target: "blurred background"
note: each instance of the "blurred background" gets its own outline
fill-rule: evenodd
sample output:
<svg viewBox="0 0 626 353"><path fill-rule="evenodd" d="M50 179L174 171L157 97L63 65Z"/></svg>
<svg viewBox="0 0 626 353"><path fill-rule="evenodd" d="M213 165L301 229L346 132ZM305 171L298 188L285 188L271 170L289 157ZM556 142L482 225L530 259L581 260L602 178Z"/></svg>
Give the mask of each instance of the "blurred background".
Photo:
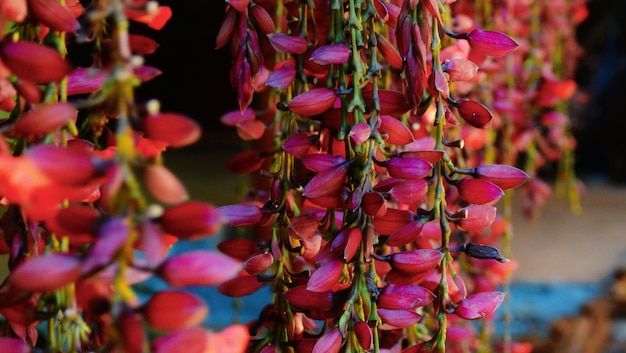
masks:
<svg viewBox="0 0 626 353"><path fill-rule="evenodd" d="M612 313L605 318L612 342L603 352L626 352L626 345L620 345L626 338L624 313L626 300L615 302L622 269L626 269L626 155L626 110L626 0L590 0L588 4L589 18L577 28L578 40L584 52L579 61L576 79L578 86L577 99L571 103L572 129L578 141L576 153L576 173L584 185L581 195L583 213L573 214L567 200L556 197L550 199L538 218L532 221L523 217L520 211L514 213L513 257L520 263L511 285L509 305L513 315L513 334L555 341L561 322L583 317L589 312L589 304L604 298L612 298L612 309L621 308L622 314ZM173 15L169 23L159 32L140 27L134 29L157 40L161 46L157 52L146 57L146 63L162 70L163 74L140 87L137 93L139 100L158 98L164 111L177 111L188 115L202 124L204 131L203 139L194 146L166 152L165 162L186 184L193 197L220 205L237 202L238 188L242 180L226 171L224 163L243 147L233 129L222 125L219 120L223 113L238 108L228 77L230 58L227 50L214 50L215 40L224 13L225 3L221 1L189 0L181 1L167 0L160 3L172 7ZM236 318L245 321L260 310L261 300L231 301L209 289L204 289L207 297L215 303L210 321L214 324L225 324ZM586 323L560 328L600 338L607 337L593 331L602 325ZM548 351L572 352L564 346L559 348L544 348ZM238 304L241 310L234 317L232 308ZM587 347L577 351L590 353L597 351ZM220 238L207 239L212 247ZM199 246L180 244L181 252L185 246Z"/></svg>

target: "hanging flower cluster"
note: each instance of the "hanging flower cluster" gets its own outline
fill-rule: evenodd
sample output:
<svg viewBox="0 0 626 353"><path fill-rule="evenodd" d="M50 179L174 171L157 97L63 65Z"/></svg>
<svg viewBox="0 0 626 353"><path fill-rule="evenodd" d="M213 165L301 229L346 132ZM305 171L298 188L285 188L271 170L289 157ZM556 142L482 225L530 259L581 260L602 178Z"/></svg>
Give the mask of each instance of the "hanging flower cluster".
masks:
<svg viewBox="0 0 626 353"><path fill-rule="evenodd" d="M252 141L253 148L237 154L226 165L232 173L257 175L244 199L237 205L222 206L231 227L250 227L250 237L229 239L219 244L220 251L244 262L240 275L217 286L221 293L234 297L248 296L264 286L270 286L273 298L251 325L251 352L460 352L497 348L483 338L490 332L477 333L474 320L490 320L506 295L501 289L517 266L498 250L498 244L506 243L511 231L510 218L499 215L496 206L513 188L524 187L528 212L542 205L536 191L546 182L536 179L544 158L565 163L563 170L569 181L575 181L570 157L575 145L563 110L574 89L569 72L561 71L565 62L553 43L572 45L572 27L584 18L584 2L558 2L568 9L554 10L559 5L528 1L355 0L264 1L230 0L216 42L216 49L228 48L233 59L229 74L241 108L221 116L224 124L234 127L243 140ZM511 342L509 337L498 350L528 352L533 348L527 343ZM547 38L540 39L545 29L527 21L550 21ZM574 8L577 17L566 23L565 12ZM530 67L529 63L546 62L545 67ZM545 59L562 58L550 65Z"/></svg>
<svg viewBox="0 0 626 353"><path fill-rule="evenodd" d="M159 69L143 65L143 56L154 52L159 44L145 36L128 32L130 21L140 22L158 31L172 15L170 9L149 1L94 1L84 8L80 2L68 4L54 0L9 0L0 2L0 21L3 29L0 46L0 194L2 206L0 252L7 255L9 273L0 286L1 337L0 352L173 352L183 345L193 352L242 351L249 340L248 328L235 324L215 333L202 326L210 310L203 300L185 289L193 285L213 286L235 277L243 267L243 262L218 252L204 249L167 257L168 250L178 239L195 239L212 235L220 230L225 220L217 208L208 203L190 200L184 186L164 164L162 152L168 148L179 148L196 142L201 134L200 125L189 117L173 112L160 112L158 101L136 102L133 92L138 85L160 74ZM136 293L133 285L156 276L169 285L169 289L152 293L145 298ZM70 43L88 49L92 58L88 67L80 67L74 62L86 62L66 51Z"/></svg>

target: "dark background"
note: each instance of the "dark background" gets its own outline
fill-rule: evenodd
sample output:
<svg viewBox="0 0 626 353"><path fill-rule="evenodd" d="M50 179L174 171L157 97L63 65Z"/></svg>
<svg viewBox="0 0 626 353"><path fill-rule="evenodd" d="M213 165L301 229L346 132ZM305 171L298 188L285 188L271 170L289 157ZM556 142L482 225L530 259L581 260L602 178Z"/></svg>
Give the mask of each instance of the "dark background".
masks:
<svg viewBox="0 0 626 353"><path fill-rule="evenodd" d="M160 44L159 51L146 57L147 64L161 69L163 74L139 88L137 95L140 100L155 98L160 100L163 111L176 111L186 114L200 122L204 128L204 139L224 139L235 138L232 129L219 124L221 114L237 108L237 104L228 76L230 58L227 49L215 50L215 39L224 16L225 2L200 0L167 0L160 3L172 7L173 16L161 31L154 31L144 26L136 25L130 30L143 33L157 40ZM577 28L578 40L584 50L584 55L580 58L576 77L580 92L588 96L588 101L585 105L577 104L572 112L572 130L578 141L576 169L581 178L601 178L616 183L626 183L626 137L626 113L624 107L626 100L626 0L593 0L588 2L590 17Z"/></svg>

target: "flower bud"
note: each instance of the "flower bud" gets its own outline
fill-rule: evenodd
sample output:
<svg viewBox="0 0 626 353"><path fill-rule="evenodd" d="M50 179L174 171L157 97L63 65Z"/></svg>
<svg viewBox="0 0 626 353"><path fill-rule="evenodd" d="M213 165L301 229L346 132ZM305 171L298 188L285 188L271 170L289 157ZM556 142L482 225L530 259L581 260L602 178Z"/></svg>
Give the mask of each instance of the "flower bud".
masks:
<svg viewBox="0 0 626 353"><path fill-rule="evenodd" d="M304 54L307 49L307 42L305 38L298 36L293 35L289 35L282 33L271 33L266 35L271 45L276 51L287 54Z"/></svg>
<svg viewBox="0 0 626 353"><path fill-rule="evenodd" d="M308 153L311 146L311 142L308 134L304 133L298 133L291 136L284 141L282 145L282 149L293 156L298 158L303 157Z"/></svg>
<svg viewBox="0 0 626 353"><path fill-rule="evenodd" d="M410 222L393 232L389 237L386 242L387 245L392 246L400 246L405 245L415 240L420 234L423 227L422 221L418 220L416 221Z"/></svg>
<svg viewBox="0 0 626 353"><path fill-rule="evenodd" d="M470 231L479 231L490 226L495 219L497 211L496 207L488 205L482 205L472 204L460 209L457 213L464 212L466 216L455 221L457 225L461 230Z"/></svg>
<svg viewBox="0 0 626 353"><path fill-rule="evenodd" d="M419 179L427 177L431 172L433 167L430 163L423 159L414 157L407 157L403 158L395 157L391 157L384 165L387 169L389 175L395 178L406 179Z"/></svg>
<svg viewBox="0 0 626 353"><path fill-rule="evenodd" d="M233 238L224 240L217 244L217 249L223 253L231 257L244 261L250 256L258 252L259 248L256 241L250 239L242 238Z"/></svg>
<svg viewBox="0 0 626 353"><path fill-rule="evenodd" d="M69 284L77 281L81 275L81 262L79 258L73 255L57 253L49 253L40 256L31 258L18 266L10 275L9 280L15 287L25 291L38 292L50 292L61 288Z"/></svg>
<svg viewBox="0 0 626 353"><path fill-rule="evenodd" d="M288 87L295 80L296 74L296 69L291 65L287 64L271 72L264 85L274 88L280 89L284 89Z"/></svg>
<svg viewBox="0 0 626 353"><path fill-rule="evenodd" d="M403 67L403 60L398 51L389 40L384 36L376 32L377 47L383 57L391 67L392 67L400 71Z"/></svg>
<svg viewBox="0 0 626 353"><path fill-rule="evenodd" d="M36 21L38 21L50 28L50 29L62 32L75 33L79 28L79 22L67 6L55 0L28 0L28 13Z"/></svg>
<svg viewBox="0 0 626 353"><path fill-rule="evenodd" d="M130 228L125 219L118 217L109 217L99 225L97 231L97 239L88 249L86 258L83 262L82 271L86 274L103 267L111 262L116 252L124 245L130 234Z"/></svg>
<svg viewBox="0 0 626 353"><path fill-rule="evenodd" d="M233 205L218 206L217 211L221 214L220 221L224 226L238 227L245 227L254 225L261 220L262 216L261 209L257 206L252 204L248 205L238 204Z"/></svg>
<svg viewBox="0 0 626 353"><path fill-rule="evenodd" d="M362 195L361 206L364 212L368 215L373 216L380 215L384 215L387 209L386 202L384 198L380 193L376 192L367 192Z"/></svg>
<svg viewBox="0 0 626 353"><path fill-rule="evenodd" d="M376 232L382 235L389 235L393 233L407 224L414 220L414 214L410 211L406 210L402 210L390 208L384 215L374 217L373 222L374 227Z"/></svg>
<svg viewBox="0 0 626 353"><path fill-rule="evenodd" d="M185 187L181 181L169 169L162 165L150 164L145 167L143 177L146 187L150 193L157 200L165 204L170 205L181 203L187 200L189 196Z"/></svg>
<svg viewBox="0 0 626 353"><path fill-rule="evenodd" d="M256 23L261 32L265 34L276 33L275 25L269 13L261 6L257 5L253 3L250 8L250 12Z"/></svg>
<svg viewBox="0 0 626 353"><path fill-rule="evenodd" d="M198 201L189 201L166 209L157 221L165 232L176 236L183 239L191 240L212 235L219 231L221 227L220 219L222 215L210 204Z"/></svg>
<svg viewBox="0 0 626 353"><path fill-rule="evenodd" d="M390 189L390 193L393 199L401 203L409 205L413 205L421 203L426 195L428 191L428 184L425 180L421 179L411 179L399 183Z"/></svg>
<svg viewBox="0 0 626 353"><path fill-rule="evenodd" d="M315 154L311 154L301 157L301 161L306 168L312 171L317 172L321 172L337 166L344 163L346 161L344 157L339 155L335 155L322 153L317 153Z"/></svg>
<svg viewBox="0 0 626 353"><path fill-rule="evenodd" d="M335 91L327 88L315 88L308 91L301 93L295 97L287 104L287 108L294 113L303 116L312 116L320 114L332 108L337 96Z"/></svg>
<svg viewBox="0 0 626 353"><path fill-rule="evenodd" d="M483 55L492 56L504 56L515 50L519 45L518 43L508 36L502 33L495 31L479 29L475 29L467 34L466 38L472 49Z"/></svg>
<svg viewBox="0 0 626 353"><path fill-rule="evenodd" d="M0 58L3 64L7 66L14 74L20 78L39 84L54 82L58 82L70 73L71 69L71 65L55 50L46 46L30 42L5 42L0 45Z"/></svg>
<svg viewBox="0 0 626 353"><path fill-rule="evenodd" d="M362 349L369 351L373 344L373 336L372 331L368 324L362 321L357 321L354 325L354 332L358 342Z"/></svg>
<svg viewBox="0 0 626 353"><path fill-rule="evenodd" d="M39 135L52 132L59 128L67 125L70 121L75 122L77 118L78 110L72 104L66 103L53 103L43 105L35 109L27 111L19 116L13 128L13 133L19 136L30 135Z"/></svg>
<svg viewBox="0 0 626 353"><path fill-rule="evenodd" d="M416 312L412 310L407 310L403 309L397 310L382 309L382 308L377 310L377 312L380 317L382 322L397 328L402 328L410 326L418 322L421 317L421 315Z"/></svg>
<svg viewBox="0 0 626 353"><path fill-rule="evenodd" d="M191 286L212 286L222 283L235 277L242 268L242 263L238 260L214 251L202 250L193 250L170 257L163 262L156 270L156 274L162 278L171 285L176 287Z"/></svg>
<svg viewBox="0 0 626 353"><path fill-rule="evenodd" d="M383 137L385 141L391 144L404 146L414 141L414 137L410 129L404 124L399 120L391 116L387 115L383 115L379 117L380 125L377 130Z"/></svg>
<svg viewBox="0 0 626 353"><path fill-rule="evenodd" d="M455 310L455 314L464 319L471 320L479 319L492 314L504 300L505 293L497 291L491 291L487 292L482 292L473 294L464 299L461 300Z"/></svg>
<svg viewBox="0 0 626 353"><path fill-rule="evenodd" d="M4 352L19 353L28 353L32 352L32 348L30 344L23 340L15 338L0 337L0 351Z"/></svg>
<svg viewBox="0 0 626 353"><path fill-rule="evenodd" d="M475 168L475 176L478 178L487 180L493 183L503 189L507 189L514 188L523 184L531 178L525 172L513 166L502 164L487 164Z"/></svg>
<svg viewBox="0 0 626 353"><path fill-rule="evenodd" d="M387 284L381 291L376 302L380 308L393 310L406 309L415 309L429 304L434 298L434 294L427 289L414 284Z"/></svg>
<svg viewBox="0 0 626 353"><path fill-rule="evenodd" d="M347 168L346 164L341 164L320 172L311 179L303 188L302 195L307 198L318 198L338 193L341 189L347 175Z"/></svg>
<svg viewBox="0 0 626 353"><path fill-rule="evenodd" d="M25 155L28 159L32 160L45 175L54 181L62 185L75 186L83 185L88 183L96 176L98 171L95 163L97 160L84 150L65 148L52 145L37 145L26 150ZM67 172L71 169L71 173Z"/></svg>
<svg viewBox="0 0 626 353"><path fill-rule="evenodd" d="M420 273L428 271L436 267L444 256L441 251L428 249L418 249L414 250L410 250L391 254L390 263L391 267L405 273L410 274Z"/></svg>
<svg viewBox="0 0 626 353"><path fill-rule="evenodd" d="M485 106L478 102L464 98L457 100L455 106L456 106L460 116L469 124L474 127L479 128L486 128L491 126L492 121L493 117L491 113Z"/></svg>
<svg viewBox="0 0 626 353"><path fill-rule="evenodd" d="M177 351L182 347L185 347L185 353L204 353L208 351L209 342L209 334L207 330L201 327L190 327L170 332L153 340L151 344L151 352L158 353L169 353Z"/></svg>
<svg viewBox="0 0 626 353"><path fill-rule="evenodd" d="M323 45L315 49L310 55L309 60L313 61L320 65L339 64L343 64L347 62L350 56L350 49L344 44L338 43L340 44L335 44Z"/></svg>
<svg viewBox="0 0 626 353"><path fill-rule="evenodd" d="M325 263L314 271L310 277L306 287L307 290L313 292L324 292L335 289L342 275L344 267L344 261L334 259Z"/></svg>
<svg viewBox="0 0 626 353"><path fill-rule="evenodd" d="M262 272L266 270L273 264L274 260L273 255L269 252L264 252L253 255L244 261L243 265L243 269L251 275L255 275Z"/></svg>
<svg viewBox="0 0 626 353"><path fill-rule="evenodd" d="M450 82L463 81L469 81L474 78L479 68L475 63L470 60L461 58L452 58L447 60L442 63L442 70L448 74L448 78Z"/></svg>
<svg viewBox="0 0 626 353"><path fill-rule="evenodd" d="M190 145L198 141L201 136L201 128L199 124L190 118L180 114L174 113L158 113L149 115L144 119L144 130L147 138L165 142L170 146L175 148Z"/></svg>
<svg viewBox="0 0 626 353"><path fill-rule="evenodd" d="M141 309L141 311L148 324L155 330L174 330L192 327L202 323L208 315L209 309L207 305L198 297L187 292L172 290L166 290L155 293Z"/></svg>
<svg viewBox="0 0 626 353"><path fill-rule="evenodd" d="M327 331L318 339L313 348L312 353L337 353L341 350L343 336L338 328L334 328Z"/></svg>
<svg viewBox="0 0 626 353"><path fill-rule="evenodd" d="M21 97L22 96L27 101L34 104L37 104L41 102L43 97L43 94L41 90L38 85L30 81L24 79L18 78L15 82L15 88Z"/></svg>
<svg viewBox="0 0 626 353"><path fill-rule="evenodd" d="M329 290L321 292L308 291L304 285L300 285L289 289L284 295L291 305L302 310L313 310L328 311L333 307L334 303L333 293Z"/></svg>
<svg viewBox="0 0 626 353"><path fill-rule="evenodd" d="M223 294L230 297L240 297L249 295L253 293L262 287L264 283L259 282L257 276L253 275L240 275L240 276L233 278L222 283L217 287L218 291Z"/></svg>
<svg viewBox="0 0 626 353"><path fill-rule="evenodd" d="M142 353L145 342L146 336L143 325L139 318L135 313L128 309L126 309L121 312L117 318L116 326L119 330L121 334L121 341L124 353Z"/></svg>
<svg viewBox="0 0 626 353"><path fill-rule="evenodd" d="M264 160L261 154L258 150L253 149L253 150L244 151L237 154L227 161L226 166L228 170L236 174L247 174L260 169L263 164Z"/></svg>
<svg viewBox="0 0 626 353"><path fill-rule="evenodd" d="M471 204L486 205L492 205L498 202L500 198L504 195L504 191L492 182L483 179L463 178L454 183L457 189L461 198Z"/></svg>
<svg viewBox="0 0 626 353"><path fill-rule="evenodd" d="M371 130L368 123L361 122L354 125L351 129L349 133L349 137L351 138L355 145L359 146L366 142L369 138L371 134Z"/></svg>
<svg viewBox="0 0 626 353"><path fill-rule="evenodd" d="M401 92L389 90L378 90L378 95L380 103L379 115L400 116L408 112L412 107L405 95ZM365 88L362 92L363 99L367 102L372 102L373 91L369 88Z"/></svg>

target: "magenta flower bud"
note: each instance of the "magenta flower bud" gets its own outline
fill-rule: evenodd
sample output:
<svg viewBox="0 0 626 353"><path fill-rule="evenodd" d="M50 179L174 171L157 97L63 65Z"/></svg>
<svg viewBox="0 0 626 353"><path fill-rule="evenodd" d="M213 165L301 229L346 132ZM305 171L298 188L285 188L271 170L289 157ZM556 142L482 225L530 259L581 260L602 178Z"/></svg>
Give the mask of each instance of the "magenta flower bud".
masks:
<svg viewBox="0 0 626 353"><path fill-rule="evenodd" d="M308 239L316 235L319 231L319 220L312 216L302 215L293 219L289 225L289 233L293 236L302 239Z"/></svg>
<svg viewBox="0 0 626 353"><path fill-rule="evenodd" d="M300 285L289 289L284 295L291 305L302 310L313 310L328 311L333 307L334 303L333 293L329 290L321 292L315 292L306 289L306 286Z"/></svg>
<svg viewBox="0 0 626 353"><path fill-rule="evenodd" d="M245 227L254 225L262 219L262 210L257 206L252 204L248 205L238 204L230 205L221 206L216 209L221 214L220 221L224 226L238 227Z"/></svg>
<svg viewBox="0 0 626 353"><path fill-rule="evenodd" d="M276 33L275 25L272 18L268 12L264 8L253 3L250 8L250 12L256 23L261 32L265 34Z"/></svg>
<svg viewBox="0 0 626 353"><path fill-rule="evenodd" d="M411 250L394 253L391 255L390 264L393 269L409 274L414 274L428 271L436 267L443 257L443 253L441 251L429 249L418 249L414 250Z"/></svg>
<svg viewBox="0 0 626 353"><path fill-rule="evenodd" d="M32 352L32 346L25 341L20 339L4 337L0 337L0 351L4 352L19 353L28 353Z"/></svg>
<svg viewBox="0 0 626 353"><path fill-rule="evenodd" d="M458 191L461 198L471 204L486 205L492 205L498 202L500 198L504 195L504 191L495 184L489 181L483 179L463 178L454 183Z"/></svg>
<svg viewBox="0 0 626 353"><path fill-rule="evenodd" d="M340 191L343 186L344 181L347 175L347 168L346 164L341 164L334 167L321 171L308 182L303 189L302 195L307 198L316 198L336 194Z"/></svg>
<svg viewBox="0 0 626 353"><path fill-rule="evenodd" d="M315 88L300 94L294 98L287 104L287 108L294 113L303 116L314 116L322 113L332 108L337 96L336 91L326 88Z"/></svg>
<svg viewBox="0 0 626 353"><path fill-rule="evenodd" d="M414 137L410 129L403 123L399 120L395 118L388 115L383 115L379 117L380 125L377 130L385 141L391 144L400 145L406 145L414 141Z"/></svg>
<svg viewBox="0 0 626 353"><path fill-rule="evenodd" d="M384 165L387 169L389 175L395 178L406 179L419 179L427 177L432 172L432 165L424 159L411 157L402 158L396 157L391 157Z"/></svg>
<svg viewBox="0 0 626 353"><path fill-rule="evenodd" d="M276 51L287 54L304 54L306 51L308 46L307 42L305 38L299 36L289 35L282 33L271 33L266 35L271 45Z"/></svg>
<svg viewBox="0 0 626 353"><path fill-rule="evenodd" d="M283 142L282 149L293 156L298 158L303 157L308 153L311 146L311 142L308 133L298 133L293 135L288 138Z"/></svg>
<svg viewBox="0 0 626 353"><path fill-rule="evenodd" d="M83 150L66 148L50 145L37 145L26 150L25 155L28 159L32 160L42 173L55 182L62 185L75 186L84 185L93 180L98 171L94 162L97 161L89 152ZM69 169L73 173L68 173Z"/></svg>
<svg viewBox="0 0 626 353"><path fill-rule="evenodd" d="M241 152L232 157L226 164L226 168L230 171L236 174L247 174L260 169L263 164L264 160L261 154L258 150L253 149L247 151Z"/></svg>
<svg viewBox="0 0 626 353"><path fill-rule="evenodd" d="M337 166L344 163L346 161L344 157L339 155L336 155L320 153L303 156L300 160L306 168L312 171L317 172L321 172Z"/></svg>
<svg viewBox="0 0 626 353"><path fill-rule="evenodd" d="M358 342L362 349L369 351L373 344L373 336L372 331L369 325L362 321L357 321L354 325L354 332Z"/></svg>
<svg viewBox="0 0 626 353"><path fill-rule="evenodd" d="M381 115L400 116L410 111L412 107L406 98L406 96L401 92L389 90L379 90L378 94L380 102L380 109L379 114ZM367 102L371 102L373 94L371 88L367 88L362 91L363 98Z"/></svg>
<svg viewBox="0 0 626 353"><path fill-rule="evenodd" d="M479 68L475 63L470 60L461 58L452 58L448 59L442 63L442 70L448 74L448 78L450 82L463 81L469 81L474 78Z"/></svg>
<svg viewBox="0 0 626 353"><path fill-rule="evenodd" d="M121 341L124 353L141 353L145 344L146 336L143 324L136 313L128 309L124 309L118 316L115 325L119 328L121 335Z"/></svg>
<svg viewBox="0 0 626 353"><path fill-rule="evenodd" d="M198 201L189 201L166 209L158 220L161 227L165 232L183 239L192 240L207 236L213 235L221 229L221 214L210 204Z"/></svg>
<svg viewBox="0 0 626 353"><path fill-rule="evenodd" d="M47 46L38 44L31 42L5 42L0 45L0 58L4 64L18 77L38 84L43 84L53 82L58 82L71 72L71 65L55 50Z"/></svg>
<svg viewBox="0 0 626 353"><path fill-rule="evenodd" d="M506 293L497 291L490 291L488 292L482 292L473 294L464 299L461 300L455 310L455 314L464 319L471 320L479 319L492 314L497 309L504 299Z"/></svg>
<svg viewBox="0 0 626 353"><path fill-rule="evenodd" d="M211 286L219 284L236 277L242 267L241 261L217 252L205 250L193 250L167 258L155 271L156 274L171 285L176 287L193 286Z"/></svg>
<svg viewBox="0 0 626 353"><path fill-rule="evenodd" d="M243 12L247 8L249 4L249 0L226 0L227 3L238 11L241 12Z"/></svg>
<svg viewBox="0 0 626 353"><path fill-rule="evenodd" d="M384 215L380 216L375 216L373 220L373 224L376 232L382 235L389 235L393 233L407 224L414 221L414 214L410 211L406 210L402 210L390 208Z"/></svg>
<svg viewBox="0 0 626 353"><path fill-rule="evenodd" d="M380 193L376 192L367 192L362 195L361 206L364 212L369 215L372 216L380 215L384 215L387 209L386 202L384 198Z"/></svg>
<svg viewBox="0 0 626 353"><path fill-rule="evenodd" d="M97 240L91 245L87 252L87 256L83 263L82 270L84 274L92 273L94 270L102 268L111 262L117 251L124 245L130 234L130 229L127 223L123 218L117 217L111 217L99 224L97 232L98 236Z"/></svg>
<svg viewBox="0 0 626 353"><path fill-rule="evenodd" d="M150 115L145 118L143 128L147 138L154 140L166 142L170 146L175 148L187 146L192 144L199 140L201 136L201 128L199 124L189 117L175 113L159 113Z"/></svg>
<svg viewBox="0 0 626 353"><path fill-rule="evenodd" d="M328 45L324 45L317 48L310 54L309 60L313 61L320 65L339 64L343 64L347 62L350 56L350 49L344 44L330 44Z"/></svg>
<svg viewBox="0 0 626 353"><path fill-rule="evenodd" d="M428 184L425 180L421 179L411 179L402 182L398 184L391 188L390 193L393 199L401 203L409 205L414 205L422 202L428 191Z"/></svg>
<svg viewBox="0 0 626 353"><path fill-rule="evenodd" d="M256 241L250 239L242 238L233 238L224 240L217 244L217 249L221 252L231 257L244 261L250 256L256 253L260 249Z"/></svg>
<svg viewBox="0 0 626 353"><path fill-rule="evenodd" d="M226 45L230 40L233 33L236 25L238 21L239 13L235 8L229 8L226 13L223 21L219 29L218 34L216 38L216 42L215 49L220 49Z"/></svg>
<svg viewBox="0 0 626 353"><path fill-rule="evenodd" d="M141 307L141 312L149 325L156 330L176 330L195 326L201 324L205 319L209 313L209 309L205 302L197 296L187 292L175 290L164 290L156 293Z"/></svg>
<svg viewBox="0 0 626 353"><path fill-rule="evenodd" d="M181 203L187 200L189 196L185 186L176 175L163 165L159 164L150 164L145 167L143 177L144 183L147 189L155 199L165 204L170 205Z"/></svg>
<svg viewBox="0 0 626 353"><path fill-rule="evenodd" d="M503 56L508 54L515 50L519 45L518 43L508 36L502 33L495 31L479 29L475 29L467 34L466 37L472 49L481 54L489 56Z"/></svg>
<svg viewBox="0 0 626 353"><path fill-rule="evenodd" d="M377 47L380 53L390 66L398 70L402 69L404 64L399 52L397 48L384 36L376 32Z"/></svg>
<svg viewBox="0 0 626 353"><path fill-rule="evenodd" d="M77 281L81 276L81 262L79 258L73 255L54 253L50 253L31 258L17 266L8 279L15 287L25 291L38 292L50 292L61 288L69 284Z"/></svg>
<svg viewBox="0 0 626 353"><path fill-rule="evenodd" d="M470 231L479 231L486 228L492 224L495 219L497 211L496 207L488 205L482 205L472 204L468 206L460 209L457 213L464 212L467 216L454 221L461 230Z"/></svg>
<svg viewBox="0 0 626 353"><path fill-rule="evenodd" d="M274 262L274 258L272 254L268 252L264 252L253 255L244 261L243 265L243 269L251 275L255 275L264 271L268 269Z"/></svg>
<svg viewBox="0 0 626 353"><path fill-rule="evenodd" d="M334 328L327 331L319 338L315 344L311 353L338 353L341 349L343 337L339 329L338 328Z"/></svg>
<svg viewBox="0 0 626 353"><path fill-rule="evenodd" d="M75 33L79 28L79 22L67 6L55 0L28 0L28 13L35 21L33 22L40 22L50 28L50 29L62 32Z"/></svg>
<svg viewBox="0 0 626 353"><path fill-rule="evenodd" d="M343 272L344 266L344 261L335 259L333 259L323 264L314 271L310 277L306 287L307 290L313 292L324 292L332 290L336 287Z"/></svg>
<svg viewBox="0 0 626 353"><path fill-rule="evenodd" d="M491 113L485 106L478 102L464 98L457 100L455 105L458 111L460 116L469 124L474 127L479 128L486 128L491 126L492 121L493 117Z"/></svg>
<svg viewBox="0 0 626 353"><path fill-rule="evenodd" d="M180 349L180 347L185 347L186 353L203 353L208 351L209 345L209 332L205 329L201 327L191 327L170 332L153 340L151 344L151 352L158 353L167 353L174 352Z"/></svg>
<svg viewBox="0 0 626 353"><path fill-rule="evenodd" d="M386 244L390 246L400 246L405 245L415 240L420 234L423 227L422 221L416 221L410 222L392 233L387 240Z"/></svg>
<svg viewBox="0 0 626 353"><path fill-rule="evenodd" d="M475 177L489 181L504 189L509 189L514 188L523 184L530 179L527 173L513 166L501 164L489 164L487 165L482 165L475 168Z"/></svg>
<svg viewBox="0 0 626 353"><path fill-rule="evenodd" d="M424 306L430 303L435 297L433 293L427 289L418 285L412 284L388 284L380 291L377 301L378 307L385 309L397 310L402 309L409 310Z"/></svg>
<svg viewBox="0 0 626 353"><path fill-rule="evenodd" d="M263 283L258 281L257 276L253 275L240 275L240 276L233 278L222 283L216 289L221 293L227 296L236 298L249 295L255 292L263 286Z"/></svg>
<svg viewBox="0 0 626 353"><path fill-rule="evenodd" d="M359 228L347 228L339 232L331 242L330 251L333 255L337 255L341 254L344 261L349 262L354 256L358 250L363 235Z"/></svg>
<svg viewBox="0 0 626 353"><path fill-rule="evenodd" d="M444 156L444 152L440 150L426 149L421 149L421 146L414 146L420 148L419 150L402 152L400 154L401 157L411 157L420 158L425 160L432 164L433 164L440 160Z"/></svg>
<svg viewBox="0 0 626 353"><path fill-rule="evenodd" d="M383 322L391 326L398 328L402 328L410 326L416 323L421 319L421 315L416 312L412 310L406 310L402 309L398 310L382 309L382 308L377 310L377 312Z"/></svg>
<svg viewBox="0 0 626 353"><path fill-rule="evenodd" d="M285 65L271 72L264 85L274 88L280 89L284 89L288 87L294 80L296 76L296 72L295 68L291 65Z"/></svg>
<svg viewBox="0 0 626 353"><path fill-rule="evenodd" d="M72 104L66 103L51 103L39 107L21 114L13 127L13 133L19 136L31 135L40 135L52 132L60 128L65 126L70 122L76 122L78 111Z"/></svg>
<svg viewBox="0 0 626 353"><path fill-rule="evenodd" d="M369 124L364 122L362 122L354 125L348 134L354 143L359 146L366 142L369 138L371 134L371 130Z"/></svg>
<svg viewBox="0 0 626 353"><path fill-rule="evenodd" d="M248 108L243 111L239 110L240 109L230 111L222 115L220 119L221 122L226 125L235 127L236 126L243 121L248 120L253 120L256 116L256 112L252 109Z"/></svg>

